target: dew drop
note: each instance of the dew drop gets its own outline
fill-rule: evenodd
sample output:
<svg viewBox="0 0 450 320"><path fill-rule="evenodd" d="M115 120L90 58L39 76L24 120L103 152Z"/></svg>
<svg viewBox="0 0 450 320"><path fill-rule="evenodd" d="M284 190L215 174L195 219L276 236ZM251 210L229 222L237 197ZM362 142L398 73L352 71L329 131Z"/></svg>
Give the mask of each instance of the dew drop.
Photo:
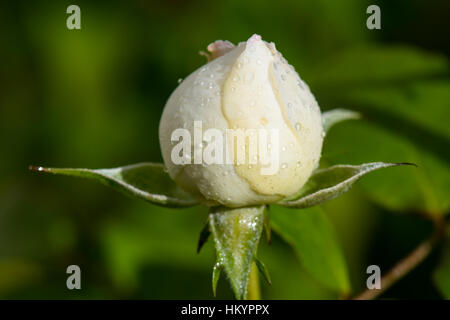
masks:
<svg viewBox="0 0 450 320"><path fill-rule="evenodd" d="M232 80L234 81L232 82L236 82L240 80L238 79L240 79L238 75L235 75Z"/></svg>
<svg viewBox="0 0 450 320"><path fill-rule="evenodd" d="M288 167L287 163L283 163L281 166L282 169L286 169Z"/></svg>
<svg viewBox="0 0 450 320"><path fill-rule="evenodd" d="M244 82L248 84L252 82L254 77L254 74L252 73L248 73L246 74L245 74L244 78Z"/></svg>
<svg viewBox="0 0 450 320"><path fill-rule="evenodd" d="M179 83L180 83L184 80L181 78L180 78L176 81Z"/></svg>
<svg viewBox="0 0 450 320"><path fill-rule="evenodd" d="M284 146L282 147L282 151L286 151L287 148Z"/></svg>
<svg viewBox="0 0 450 320"><path fill-rule="evenodd" d="M301 127L301 124L297 122L295 125L295 129L298 131L300 131Z"/></svg>

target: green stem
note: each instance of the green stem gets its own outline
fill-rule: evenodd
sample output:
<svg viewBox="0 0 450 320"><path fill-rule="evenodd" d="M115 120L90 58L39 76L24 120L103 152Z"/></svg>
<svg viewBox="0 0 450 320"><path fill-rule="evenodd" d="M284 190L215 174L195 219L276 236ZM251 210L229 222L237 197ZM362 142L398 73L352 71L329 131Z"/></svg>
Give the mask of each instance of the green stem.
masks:
<svg viewBox="0 0 450 320"><path fill-rule="evenodd" d="M256 262L253 262L251 267L249 283L248 288L248 294L247 296L248 300L260 300L261 298L260 286L259 282L258 269L255 263Z"/></svg>

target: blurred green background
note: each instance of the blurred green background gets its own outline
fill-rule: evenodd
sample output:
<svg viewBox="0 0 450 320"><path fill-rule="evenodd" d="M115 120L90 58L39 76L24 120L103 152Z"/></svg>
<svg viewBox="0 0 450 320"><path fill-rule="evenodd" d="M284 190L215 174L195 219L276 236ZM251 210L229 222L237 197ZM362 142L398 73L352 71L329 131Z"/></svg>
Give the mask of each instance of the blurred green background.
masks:
<svg viewBox="0 0 450 320"><path fill-rule="evenodd" d="M2 1L0 8L1 59L0 96L0 135L2 144L0 190L0 298L88 298L212 299L211 278L214 255L212 243L208 242L199 256L195 252L199 233L206 219L207 211L201 207L182 210L164 209L131 199L90 181L32 173L27 170L29 164L63 167L104 168L146 161L161 162L157 125L166 100L179 80L206 62L197 53L215 39L227 39L235 43L245 40L254 33L261 34L265 40L272 41L310 86L323 110L341 107L361 111L365 119L340 124L331 130L324 145L323 165L380 161L415 162L419 168L395 168L370 174L343 196L320 207L330 220L347 265L352 292L356 294L365 288L367 265L376 264L385 272L430 234L432 226L422 215L427 214L442 216L450 211L450 83L448 61L450 50L450 1L298 1L178 1L34 1ZM339 295L310 273L291 247L274 234L270 247L262 240L259 255L271 273L273 285L261 284L263 297L269 299L334 299ZM427 260L384 294L383 298L450 298L450 263L442 260L450 249L440 244ZM80 265L82 272L82 291L66 289L66 267L72 264ZM371 3L381 6L382 30L366 29L366 9ZM72 3L81 7L81 30L68 30L66 9ZM218 285L218 298L233 298L228 284L223 276Z"/></svg>

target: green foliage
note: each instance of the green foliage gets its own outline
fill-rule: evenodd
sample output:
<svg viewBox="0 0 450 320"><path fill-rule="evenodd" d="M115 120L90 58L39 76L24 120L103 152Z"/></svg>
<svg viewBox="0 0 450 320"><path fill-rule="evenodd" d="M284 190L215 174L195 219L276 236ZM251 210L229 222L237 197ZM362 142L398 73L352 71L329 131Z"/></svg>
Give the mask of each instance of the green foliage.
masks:
<svg viewBox="0 0 450 320"><path fill-rule="evenodd" d="M450 99L450 81L441 79L448 73L448 64L445 58L415 49L403 47L385 47L369 46L349 49L325 62L316 70L312 86L316 86L318 94L322 96L326 102L344 105L361 113L366 120L360 123L353 122L338 128L326 139L323 158L329 164L370 162L375 160L391 162L411 162L417 164L419 168L414 173L402 169L392 173L391 178L387 179L381 174L370 177L362 183L369 195L380 204L394 210L424 210L433 214L446 214L450 208L450 201L448 195L450 191L450 133L447 121L450 117L450 109L447 104Z"/></svg>
<svg viewBox="0 0 450 320"><path fill-rule="evenodd" d="M271 221L276 232L280 234L283 239L293 246L298 257L309 273L315 277L317 281L334 290L342 294L349 294L350 288L347 267L346 263L332 226L323 211L316 207L299 211L273 206L271 209Z"/></svg>

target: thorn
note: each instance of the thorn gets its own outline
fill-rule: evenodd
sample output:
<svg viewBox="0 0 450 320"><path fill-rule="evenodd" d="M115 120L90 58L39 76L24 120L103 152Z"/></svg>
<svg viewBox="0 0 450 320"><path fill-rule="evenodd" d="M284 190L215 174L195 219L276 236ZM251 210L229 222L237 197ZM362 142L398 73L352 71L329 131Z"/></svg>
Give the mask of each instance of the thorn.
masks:
<svg viewBox="0 0 450 320"><path fill-rule="evenodd" d="M418 165L414 163L404 162L400 162L402 163L394 163L397 165L409 165L413 166L418 167Z"/></svg>
<svg viewBox="0 0 450 320"><path fill-rule="evenodd" d="M50 172L50 170L44 167L40 166L29 165L28 169L31 171L38 172Z"/></svg>

